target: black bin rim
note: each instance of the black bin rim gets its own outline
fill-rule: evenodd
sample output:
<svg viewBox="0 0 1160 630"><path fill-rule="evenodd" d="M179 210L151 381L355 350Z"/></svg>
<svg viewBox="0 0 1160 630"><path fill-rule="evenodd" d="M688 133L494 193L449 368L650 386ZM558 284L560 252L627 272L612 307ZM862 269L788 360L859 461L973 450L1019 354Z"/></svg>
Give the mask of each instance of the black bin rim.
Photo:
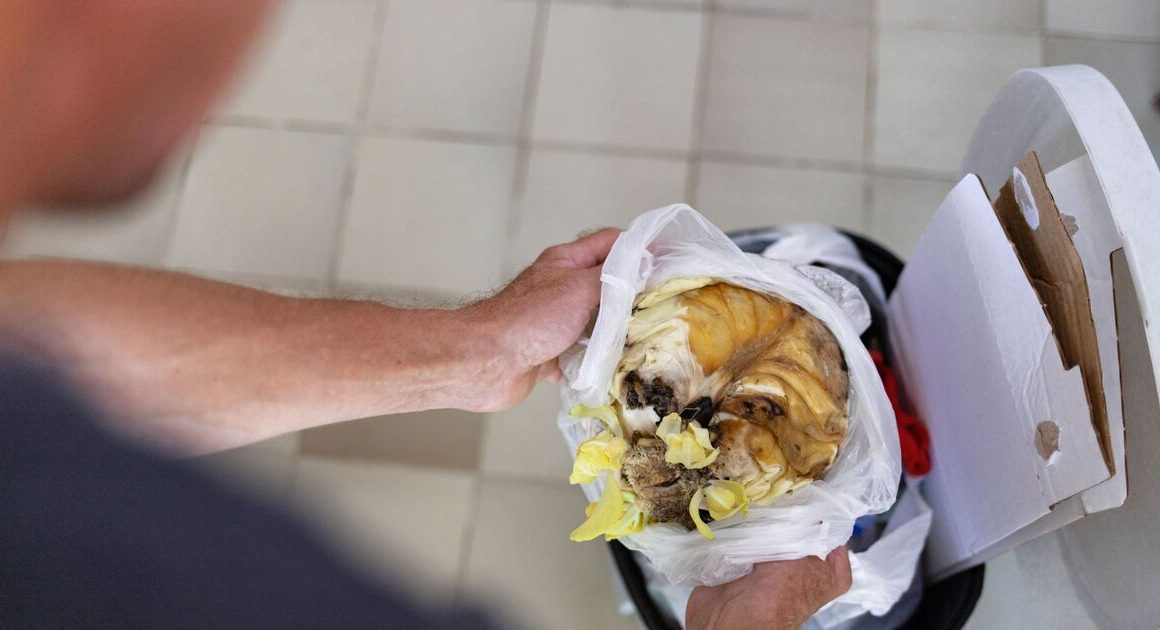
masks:
<svg viewBox="0 0 1160 630"><path fill-rule="evenodd" d="M964 627L981 597L985 573L985 565L981 564L925 586L920 603L910 618L901 626L900 630L959 630ZM627 592L647 630L680 630L681 624L665 612L652 597L642 570L634 555L618 540L608 542L613 561ZM887 297L895 290L904 265L903 261L888 249L867 237L844 230L839 230L854 243L864 261L879 275ZM735 239L768 231L772 228L757 228L729 233L730 237Z"/></svg>

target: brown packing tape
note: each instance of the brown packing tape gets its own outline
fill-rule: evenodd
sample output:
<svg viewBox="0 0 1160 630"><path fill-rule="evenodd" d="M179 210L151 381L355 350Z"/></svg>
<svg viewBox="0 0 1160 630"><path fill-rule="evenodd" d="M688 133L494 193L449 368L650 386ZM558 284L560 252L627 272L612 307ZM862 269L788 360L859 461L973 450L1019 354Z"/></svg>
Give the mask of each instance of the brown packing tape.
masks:
<svg viewBox="0 0 1160 630"><path fill-rule="evenodd" d="M1090 296L1081 260L1045 180L1037 155L1032 151L1019 163L1018 168L1029 186L1038 217L1038 225L1033 228L1017 202L1014 180L1007 180L994 204L995 212L1022 265L1025 272L1042 305L1066 369L1079 367L1094 429L1098 439L1100 450L1110 474L1115 473L1097 339L1091 312Z"/></svg>

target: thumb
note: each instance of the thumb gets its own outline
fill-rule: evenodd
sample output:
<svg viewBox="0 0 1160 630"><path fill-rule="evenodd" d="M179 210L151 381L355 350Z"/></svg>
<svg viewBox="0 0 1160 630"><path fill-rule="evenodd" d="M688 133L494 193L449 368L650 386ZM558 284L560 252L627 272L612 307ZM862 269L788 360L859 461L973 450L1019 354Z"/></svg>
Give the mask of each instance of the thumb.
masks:
<svg viewBox="0 0 1160 630"><path fill-rule="evenodd" d="M601 280L602 268L597 266L574 270L572 274L571 290L586 310L590 310L598 305L601 297L602 284Z"/></svg>
<svg viewBox="0 0 1160 630"><path fill-rule="evenodd" d="M574 268L584 268L601 265L609 253L614 243L621 232L618 228L605 228L581 237L571 242L558 245L549 249L544 253L550 258L564 263Z"/></svg>

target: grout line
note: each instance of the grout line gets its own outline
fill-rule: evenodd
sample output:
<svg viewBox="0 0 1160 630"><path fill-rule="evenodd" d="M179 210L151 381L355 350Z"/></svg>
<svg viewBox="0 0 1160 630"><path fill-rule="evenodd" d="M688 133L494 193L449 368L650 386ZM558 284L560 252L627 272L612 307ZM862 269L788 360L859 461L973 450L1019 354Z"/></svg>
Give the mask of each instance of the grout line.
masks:
<svg viewBox="0 0 1160 630"><path fill-rule="evenodd" d="M1049 38L1091 41L1106 43L1134 44L1145 45L1160 45L1160 38L1139 37L1126 35L1104 36L1093 34L1074 31L1060 30L1047 30L1045 26L1041 38L1045 40Z"/></svg>
<svg viewBox="0 0 1160 630"><path fill-rule="evenodd" d="M335 135L350 135L358 139L379 138L453 143L526 149L526 151L551 151L685 162L694 160L779 168L869 174L945 181L954 179L955 173L899 167L864 165L859 161L831 160L723 151L709 151L702 149L698 154L688 151L650 147L639 147L602 143L591 143L555 140L527 140L521 145L519 139L488 134L438 129L407 129L399 127L369 127L359 130L348 130L341 133L313 131ZM257 127L236 124L236 119L207 123L211 126L271 129L267 124Z"/></svg>
<svg viewBox="0 0 1160 630"><path fill-rule="evenodd" d="M1048 15L1048 0L1038 0L1039 10L1038 34L1039 46L1039 65L1042 67L1047 66L1049 41L1049 37L1056 38L1049 35L1047 13Z"/></svg>
<svg viewBox="0 0 1160 630"><path fill-rule="evenodd" d="M535 8L532 36L516 141L517 150L508 203L506 209L505 238L508 246L501 262L502 274L506 280L518 273L518 264L511 259L514 254L520 226L519 210L526 191L533 149L533 126L542 75L543 63L551 4L551 0L537 0Z"/></svg>
<svg viewBox="0 0 1160 630"><path fill-rule="evenodd" d="M943 23L931 23L916 22L912 23L897 23L881 24L881 28L903 31L917 31L964 34L1022 36L1027 37L1040 35L1040 30L1038 26L989 26L985 27L973 25L963 25Z"/></svg>
<svg viewBox="0 0 1160 630"><path fill-rule="evenodd" d="M1053 37L1079 39L1110 43L1139 44L1150 44L1155 45L1160 44L1160 38L1152 37L1146 37L1127 35L1103 35L1076 31L1060 30L1046 30L1043 34L1044 37Z"/></svg>
<svg viewBox="0 0 1160 630"><path fill-rule="evenodd" d="M345 123L329 121L315 121L295 119L287 119L283 124L281 129L289 131L315 133L337 135L349 135L357 133L357 127L349 123Z"/></svg>
<svg viewBox="0 0 1160 630"><path fill-rule="evenodd" d="M956 181L956 173L949 171L941 171L918 169L907 167L882 166L869 163L834 161L747 154L731 154L720 152L707 152L702 156L703 161L710 162L795 170L803 170L876 176L921 179L936 181Z"/></svg>
<svg viewBox="0 0 1160 630"><path fill-rule="evenodd" d="M554 0L557 2L578 5L639 8L648 10L682 12L694 12L701 10L722 15L822 24L831 24L865 26L869 21L856 17L842 17L813 15L805 12L772 7L710 5L714 0L707 0L703 9L698 9L697 5L676 5L658 0ZM1015 27L966 25L907 23L891 24L886 27L901 30L915 30L978 34L993 34L1035 36L1061 36L1120 43L1142 43L1155 44L1160 43L1160 38L1144 36L1112 35L1063 30L1049 30L1046 26L1046 11L1041 9L1040 25L1036 27ZM528 2L533 2L538 0L522 0Z"/></svg>
<svg viewBox="0 0 1160 630"><path fill-rule="evenodd" d="M224 117L208 121L204 124L212 126L283 131L293 131L345 136L421 140L468 144L515 147L519 145L516 138L502 135L449 129L429 128L414 128L369 124L358 124L334 123L294 119L278 121L255 118Z"/></svg>
<svg viewBox="0 0 1160 630"><path fill-rule="evenodd" d="M346 125L343 130L346 136L346 163L341 184L338 205L335 209L335 225L331 245L330 258L324 279L324 288L330 295L337 292L343 248L352 210L354 186L357 178L362 139L367 127L366 122L369 113L373 84L377 74L378 58L385 35L388 0L378 0L374 14L373 36L366 52L364 71L360 87L360 96L355 125Z"/></svg>
<svg viewBox="0 0 1160 630"><path fill-rule="evenodd" d="M149 263L159 267L166 268L174 242L183 207L186 185L191 171L195 153L202 140L206 125L203 123L192 133L185 151L180 160L175 166L177 173L173 190L169 193L168 205L165 222L163 241L160 245L160 258ZM5 229L11 226L11 222L8 226L0 227L0 237L6 236ZM161 180L156 180L151 185L156 186ZM13 238L6 241L13 242Z"/></svg>
<svg viewBox="0 0 1160 630"><path fill-rule="evenodd" d="M223 127L259 129L274 131L291 131L317 133L335 135L345 135L354 132L355 127L348 123L298 119L270 119L254 116L227 114L207 120L204 124Z"/></svg>
<svg viewBox="0 0 1160 630"><path fill-rule="evenodd" d="M346 155L347 160L343 174L338 205L334 210L336 214L334 233L332 237L330 257L324 279L324 286L327 292L333 294L337 289L345 235L349 225L350 217L352 211L353 193L358 171L359 156L362 142L357 136L352 135L347 138Z"/></svg>
<svg viewBox="0 0 1160 630"><path fill-rule="evenodd" d="M461 535L459 555L457 565L456 578L452 593L453 602L457 605L463 605L469 596L467 592L467 581L475 529L474 525L478 519L478 514L481 504L480 498L482 491L483 482L482 475L477 471L472 478L472 487L467 517L465 518Z"/></svg>
<svg viewBox="0 0 1160 630"><path fill-rule="evenodd" d="M662 0L553 0L559 3L586 6L608 7L618 9L639 9L666 12L695 13L701 11L701 6L695 3L689 4L676 4Z"/></svg>
<svg viewBox="0 0 1160 630"><path fill-rule="evenodd" d="M233 127L243 127L276 130L280 127L277 121L260 117L235 114L221 113L223 114L214 115L209 117L203 121L203 126L207 125Z"/></svg>
<svg viewBox="0 0 1160 630"><path fill-rule="evenodd" d="M388 0L379 0L373 17L374 23L373 31L374 35L367 52L362 80L360 87L360 101L355 120L365 124L369 115L373 93L374 83L377 77L378 63L382 47L382 43L386 35L386 29L388 6Z"/></svg>
<svg viewBox="0 0 1160 630"><path fill-rule="evenodd" d="M372 137L467 144L497 146L515 148L519 146L518 138L495 134L467 131L432 128L414 128L375 126L368 126L359 133L365 137Z"/></svg>
<svg viewBox="0 0 1160 630"><path fill-rule="evenodd" d="M878 0L870 0L870 23L868 34L867 62L865 80L864 105L864 120L862 161L864 165L872 165L874 160L874 143L876 127L877 89L877 57L880 34L878 20L880 8ZM874 196L873 191L873 177L868 175L863 180L861 226L863 233L868 233L874 220L873 209Z"/></svg>
<svg viewBox="0 0 1160 630"><path fill-rule="evenodd" d="M843 25L866 26L866 20L862 18L848 17L822 16L803 11L788 10L783 8L743 6L722 6L714 2L711 10L719 14L747 18L772 19L785 21Z"/></svg>
<svg viewBox="0 0 1160 630"><path fill-rule="evenodd" d="M665 12L692 13L703 12L703 6L697 3L687 4L675 4L661 0L621 0L620 6L627 8L650 10Z"/></svg>
<svg viewBox="0 0 1160 630"><path fill-rule="evenodd" d="M532 135L534 120L542 76L544 51L545 53L548 23L550 16L550 0L538 0L536 4L533 29L533 35L529 55L528 67L525 78L525 88L521 106L520 118L516 141L518 151L515 175L512 185L511 198L520 199L525 191L533 141ZM509 219L508 232L509 237L514 235L514 221Z"/></svg>
<svg viewBox="0 0 1160 630"><path fill-rule="evenodd" d="M697 66L691 126L690 151L686 161L686 180L684 194L685 202L697 208L700 182L700 160L702 156L709 84L709 76L713 46L714 14L712 10L715 5L715 0L709 0L708 10L702 13L702 25Z"/></svg>
<svg viewBox="0 0 1160 630"><path fill-rule="evenodd" d="M675 149L669 149L634 147L601 143L589 143L554 140L535 141L532 145L532 149L576 153L587 153L612 156L646 158L673 161L685 161L689 159L689 152Z"/></svg>
<svg viewBox="0 0 1160 630"><path fill-rule="evenodd" d="M799 158L724 151L704 151L701 157L702 161L718 162L722 163L799 170L818 170L856 174L862 174L867 170L861 161L830 160L811 158Z"/></svg>
<svg viewBox="0 0 1160 630"><path fill-rule="evenodd" d="M874 177L914 179L920 180L955 183L959 180L956 172L927 170L907 167L868 165L864 171L867 176Z"/></svg>

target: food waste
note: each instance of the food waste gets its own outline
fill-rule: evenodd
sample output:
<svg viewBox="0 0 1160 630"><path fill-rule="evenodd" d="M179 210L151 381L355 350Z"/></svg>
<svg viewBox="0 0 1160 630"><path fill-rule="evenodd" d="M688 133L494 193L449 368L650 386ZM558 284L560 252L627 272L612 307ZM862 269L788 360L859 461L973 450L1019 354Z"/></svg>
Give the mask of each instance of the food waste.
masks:
<svg viewBox="0 0 1160 630"><path fill-rule="evenodd" d="M625 347L612 381L608 405L594 408L578 404L569 411L573 417L601 419L602 431L579 446L569 482L580 485L604 478L604 489L599 499L587 507L587 518L570 536L580 542L602 536L609 540L638 532L655 523L672 523L714 539L711 523L747 516L749 506L763 506L824 476L835 460L848 426L848 373L838 344L832 333L816 318L785 300L711 278L675 278L637 296L629 319Z"/></svg>

